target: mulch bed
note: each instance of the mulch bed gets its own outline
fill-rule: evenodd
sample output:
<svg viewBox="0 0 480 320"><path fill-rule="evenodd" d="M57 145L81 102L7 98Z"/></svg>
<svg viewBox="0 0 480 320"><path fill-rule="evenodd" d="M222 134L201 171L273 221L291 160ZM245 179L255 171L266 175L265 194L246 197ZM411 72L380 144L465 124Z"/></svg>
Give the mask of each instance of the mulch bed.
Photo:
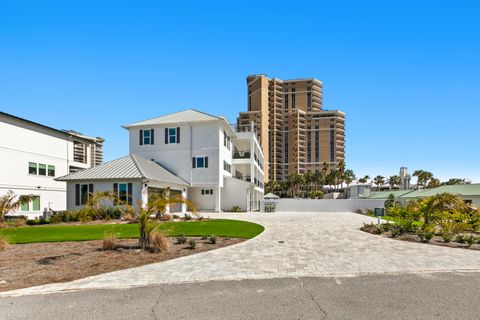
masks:
<svg viewBox="0 0 480 320"><path fill-rule="evenodd" d="M454 248L459 248L471 250L476 250L480 251L480 244L477 243L469 246L465 243L458 243L453 240L448 243L444 242L442 238L438 236L434 236L429 242L425 243L426 244ZM410 242L423 243L418 235L414 233L406 233L399 236L395 238L392 237L389 232L381 234L382 237L390 238L391 239ZM361 229L362 231L376 235L380 235L380 234Z"/></svg>
<svg viewBox="0 0 480 320"><path fill-rule="evenodd" d="M6 250L0 253L0 291L6 291L50 283L65 282L113 271L135 267L176 258L240 243L247 239L227 238L217 238L217 244L212 244L198 237L188 237L187 241L193 238L196 242L196 249L190 249L188 244L174 244L175 239L169 238L172 243L169 252L154 253L143 251L136 248L138 240L134 239L117 240L117 249L113 251L105 251L101 250L103 240L71 242L23 244L8 245Z"/></svg>

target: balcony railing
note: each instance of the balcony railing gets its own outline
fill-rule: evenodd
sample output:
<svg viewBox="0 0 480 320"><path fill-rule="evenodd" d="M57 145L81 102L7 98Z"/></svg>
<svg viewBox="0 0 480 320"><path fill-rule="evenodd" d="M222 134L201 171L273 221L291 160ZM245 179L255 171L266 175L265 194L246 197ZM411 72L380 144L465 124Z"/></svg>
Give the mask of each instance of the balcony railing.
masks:
<svg viewBox="0 0 480 320"><path fill-rule="evenodd" d="M245 152L239 151L235 151L233 155L233 159L247 159L251 158L251 153L248 151L243 151Z"/></svg>

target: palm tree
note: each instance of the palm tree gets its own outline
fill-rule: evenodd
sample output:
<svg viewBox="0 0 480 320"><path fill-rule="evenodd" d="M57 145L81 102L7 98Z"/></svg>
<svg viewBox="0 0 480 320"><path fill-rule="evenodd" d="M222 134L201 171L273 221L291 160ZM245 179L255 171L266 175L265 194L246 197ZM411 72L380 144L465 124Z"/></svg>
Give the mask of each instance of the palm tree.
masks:
<svg viewBox="0 0 480 320"><path fill-rule="evenodd" d="M447 211L455 210L463 206L463 200L459 196L449 193L443 193L441 194L437 194L433 196L425 198L422 202L422 207L421 205L425 225L428 225L433 218L434 218L436 214L441 213Z"/></svg>
<svg viewBox="0 0 480 320"><path fill-rule="evenodd" d="M379 175L374 178L374 182L377 187L377 191L379 191L381 186L383 186L385 183L385 178L383 176Z"/></svg>
<svg viewBox="0 0 480 320"><path fill-rule="evenodd" d="M181 197L173 196L169 196L169 192L162 192L149 197L149 200L145 206L142 206L140 202L137 206L137 217L139 229L140 236L139 241L139 246L144 250L149 247L150 243L150 233L154 230L156 226L151 219L151 216L160 212L164 212L167 205L180 203L188 205L195 214L196 209L192 202L188 200Z"/></svg>
<svg viewBox="0 0 480 320"><path fill-rule="evenodd" d="M432 177L429 181L427 187L428 188L436 188L440 186L441 184L440 180L436 178L434 178Z"/></svg>
<svg viewBox="0 0 480 320"><path fill-rule="evenodd" d="M108 218L107 212L109 207L111 207L111 204L115 203L115 201L119 201L118 197L114 193L110 191L106 191L104 192L100 192L90 193L86 205L81 209L94 214L96 219L104 219Z"/></svg>
<svg viewBox="0 0 480 320"><path fill-rule="evenodd" d="M305 192L307 195L310 191L311 193L312 186L314 185L315 181L315 175L312 171L308 171L304 174L305 186Z"/></svg>
<svg viewBox="0 0 480 320"><path fill-rule="evenodd" d="M291 194L292 198L296 197L298 195L298 191L301 185L304 184L305 181L304 176L298 173L291 173L287 178L290 184L291 190Z"/></svg>
<svg viewBox="0 0 480 320"><path fill-rule="evenodd" d="M401 184L401 177L397 175L392 175L394 176L390 176L388 180L388 183L390 187L390 190L394 188L396 186Z"/></svg>
<svg viewBox="0 0 480 320"><path fill-rule="evenodd" d="M9 190L6 194L0 197L0 222L3 222L5 217L8 213L16 211L22 204L26 204L33 200L35 196L33 195L23 195L17 196L13 191Z"/></svg>
<svg viewBox="0 0 480 320"><path fill-rule="evenodd" d="M322 166L322 171L321 169L320 173L322 180L322 184L324 187L327 183L327 179L329 167L327 163L325 161Z"/></svg>
<svg viewBox="0 0 480 320"><path fill-rule="evenodd" d="M359 179L359 183L367 183L370 178L370 177L369 175L365 175L364 177Z"/></svg>
<svg viewBox="0 0 480 320"><path fill-rule="evenodd" d="M344 180L347 185L347 190L349 187L349 186L353 181L356 178L354 173L353 170L349 169L346 169L344 175Z"/></svg>
<svg viewBox="0 0 480 320"><path fill-rule="evenodd" d="M430 180L433 178L433 174L430 172L422 170L416 170L413 174L413 176L417 177L417 189L420 185L424 188L426 188L428 184L429 180Z"/></svg>

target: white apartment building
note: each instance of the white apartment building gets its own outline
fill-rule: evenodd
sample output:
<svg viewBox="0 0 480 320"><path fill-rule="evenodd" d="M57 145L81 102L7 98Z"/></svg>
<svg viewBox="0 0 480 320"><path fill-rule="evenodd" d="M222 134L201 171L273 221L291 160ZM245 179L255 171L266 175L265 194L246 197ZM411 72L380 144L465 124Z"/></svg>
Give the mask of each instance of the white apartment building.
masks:
<svg viewBox="0 0 480 320"><path fill-rule="evenodd" d="M196 110L191 109L123 126L129 131L129 160L119 161L123 158L59 179L68 182L68 209L77 208L82 205L82 190L87 191L90 184L93 191L104 191L109 188L134 205L147 202L150 193L167 187L192 201L198 210L219 212L237 206L244 210L258 210L263 196L263 153L255 134L251 132L235 132L225 118L211 115ZM185 206L174 209L170 208L171 212L185 212ZM119 184L123 185L123 194L119 193Z"/></svg>
<svg viewBox="0 0 480 320"><path fill-rule="evenodd" d="M31 203L23 205L17 213L32 218L40 216L45 209L60 210L66 210L66 182L55 181L55 178L100 164L103 160L102 146L104 141L102 138L93 138L85 136L73 131L62 131L5 113L0 111L0 173L0 196L11 190L18 195L24 195L28 194L36 196Z"/></svg>

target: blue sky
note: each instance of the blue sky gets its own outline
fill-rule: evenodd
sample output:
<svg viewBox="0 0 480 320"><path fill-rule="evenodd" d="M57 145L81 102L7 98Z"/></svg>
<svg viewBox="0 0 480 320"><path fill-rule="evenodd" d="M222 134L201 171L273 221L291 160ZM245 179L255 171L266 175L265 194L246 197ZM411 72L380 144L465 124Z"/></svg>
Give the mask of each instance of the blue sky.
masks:
<svg viewBox="0 0 480 320"><path fill-rule="evenodd" d="M480 182L480 21L478 17L480 6L473 1L327 1L266 2L256 1L189 2L129 1L4 1L0 1L0 110L59 128L71 129L106 138L105 159L109 160L128 153L127 133L120 125L192 107L214 114L224 114L233 122L239 111L246 110L246 75L253 73L263 73L280 78L317 77L324 83L324 106L328 109L340 109L347 113L346 162L358 175L397 174L400 166L431 171L440 178L466 177Z"/></svg>

